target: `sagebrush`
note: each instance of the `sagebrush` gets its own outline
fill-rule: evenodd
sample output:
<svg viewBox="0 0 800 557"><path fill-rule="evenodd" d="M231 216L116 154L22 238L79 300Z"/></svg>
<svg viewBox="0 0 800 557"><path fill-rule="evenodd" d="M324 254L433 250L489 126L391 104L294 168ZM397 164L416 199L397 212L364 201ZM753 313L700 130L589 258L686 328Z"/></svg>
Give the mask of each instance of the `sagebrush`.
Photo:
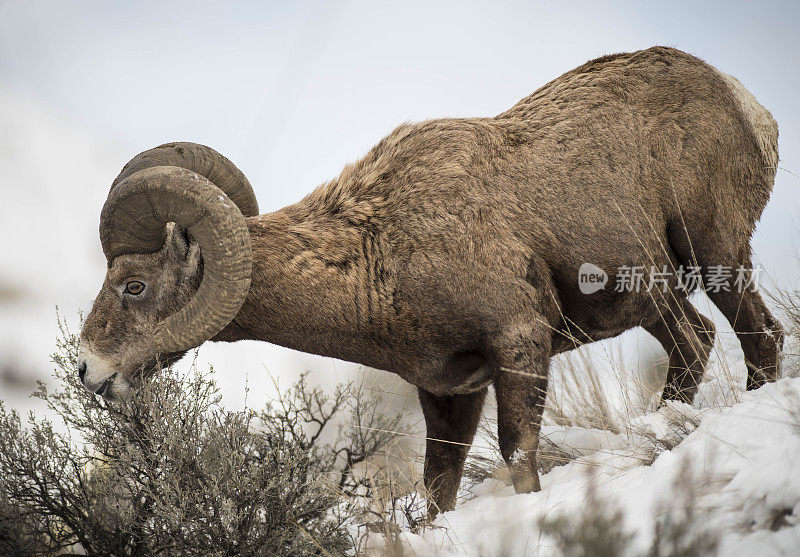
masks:
<svg viewBox="0 0 800 557"><path fill-rule="evenodd" d="M339 555L352 551L356 543L352 532L363 511L355 496L370 491L354 468L385 449L400 426L399 416L385 417L378 413L379 400L365 398L354 384L339 385L331 396L308 385L305 376L262 410L229 411L222 407L220 394L210 374L198 371L195 366L184 376L168 368L126 403L112 405L82 389L76 369L77 338L63 327L57 353L53 357L55 390L40 384L34 395L45 403L55 420L29 415L26 420L0 403L0 554L27 555L72 551L97 555Z"/></svg>

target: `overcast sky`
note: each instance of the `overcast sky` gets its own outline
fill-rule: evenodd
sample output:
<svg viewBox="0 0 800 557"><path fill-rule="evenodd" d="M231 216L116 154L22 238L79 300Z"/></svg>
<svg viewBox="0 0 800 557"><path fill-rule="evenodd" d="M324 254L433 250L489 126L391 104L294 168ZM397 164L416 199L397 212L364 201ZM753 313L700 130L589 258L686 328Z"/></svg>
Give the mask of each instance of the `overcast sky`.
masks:
<svg viewBox="0 0 800 557"><path fill-rule="evenodd" d="M174 139L208 143L233 160L253 182L263 213L295 201L362 154L399 123L443 116L488 116L499 113L541 85L593 57L660 44L681 48L736 76L772 112L780 126L781 167L773 196L754 240L756 254L771 278L784 287L796 285L800 198L800 124L797 103L800 12L795 2L396 2L384 5L378 2L42 2L23 0L0 2L0 126L7 125L0 138L0 187L9 200L0 210L0 236L17 247L4 250L0 278L10 281L49 269L41 260L70 261L67 281L38 281L40 293L31 299L43 316L55 305L89 308L103 276L103 262L95 227L108 185L127 159L142 150ZM0 331L9 347L18 327L7 318ZM47 221L33 230L21 230L32 214ZM221 347L215 358L233 358L233 351ZM289 356L263 352L273 362Z"/></svg>

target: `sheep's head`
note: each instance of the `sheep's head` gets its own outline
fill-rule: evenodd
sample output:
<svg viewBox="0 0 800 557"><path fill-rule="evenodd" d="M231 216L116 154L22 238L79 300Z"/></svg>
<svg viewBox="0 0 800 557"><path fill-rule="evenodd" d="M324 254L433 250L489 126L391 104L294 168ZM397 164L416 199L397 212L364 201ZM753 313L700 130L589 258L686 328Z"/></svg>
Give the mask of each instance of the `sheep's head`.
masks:
<svg viewBox="0 0 800 557"><path fill-rule="evenodd" d="M100 237L108 263L108 270L104 283L82 330L78 362L80 376L87 389L111 399L125 398L149 375L215 335L231 322L240 309L249 289L252 258L249 236L243 216L258 215L258 207L250 184L232 163L210 148L190 143L166 144L140 154L129 162L114 182L101 215Z"/></svg>

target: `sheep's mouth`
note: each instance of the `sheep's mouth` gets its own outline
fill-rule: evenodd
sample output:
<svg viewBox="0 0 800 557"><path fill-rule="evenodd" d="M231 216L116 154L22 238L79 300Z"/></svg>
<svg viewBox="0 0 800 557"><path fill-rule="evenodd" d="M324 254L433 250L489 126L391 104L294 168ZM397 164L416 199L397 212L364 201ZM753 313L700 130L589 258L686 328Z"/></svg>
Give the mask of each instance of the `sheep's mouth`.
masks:
<svg viewBox="0 0 800 557"><path fill-rule="evenodd" d="M124 375L114 373L101 384L99 388L94 391L94 394L99 395L106 401L112 403L121 402L127 400L130 396L132 388L130 383L126 379Z"/></svg>
<svg viewBox="0 0 800 557"><path fill-rule="evenodd" d="M96 394L102 396L105 398L113 398L109 390L112 384L116 378L118 374L116 372L113 374L104 381L98 389L93 392Z"/></svg>
<svg viewBox="0 0 800 557"><path fill-rule="evenodd" d="M93 393L101 396L108 401L114 401L126 399L132 390L136 390L148 379L162 369L176 362L184 355L186 351L182 351L159 355L140 367L139 372L133 379L128 379L127 377L116 372L107 378Z"/></svg>

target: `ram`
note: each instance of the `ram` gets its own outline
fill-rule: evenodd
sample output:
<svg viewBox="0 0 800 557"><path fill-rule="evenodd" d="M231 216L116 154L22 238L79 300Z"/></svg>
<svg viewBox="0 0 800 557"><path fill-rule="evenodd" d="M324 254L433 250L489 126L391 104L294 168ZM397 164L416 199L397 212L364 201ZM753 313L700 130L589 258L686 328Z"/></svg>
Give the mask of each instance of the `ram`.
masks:
<svg viewBox="0 0 800 557"><path fill-rule="evenodd" d="M297 203L261 216L249 181L231 162L210 148L190 143L166 144L135 156L115 179L100 217L100 238L109 265L104 284L83 327L78 370L87 388L110 399L124 398L160 367L206 341L255 339L394 372L416 386L428 429L424 476L431 515L453 508L465 460L489 385L495 389L500 446L517 492L537 491L536 448L551 356L641 325L659 341L670 356L664 399L692 399L714 341L714 326L687 301L692 288L713 282L708 294L737 332L748 364L748 390L776 378L784 334L755 289L722 284L711 273L734 268L752 281L750 237L769 198L777 166L777 127L771 116L736 79L681 51L657 46L646 50L597 58L557 78L497 117L438 119L399 126L359 160ZM641 284L624 284L630 269L644 269ZM588 288L578 280L582 265L594 277ZM694 287L686 279L685 269L698 269Z"/></svg>

